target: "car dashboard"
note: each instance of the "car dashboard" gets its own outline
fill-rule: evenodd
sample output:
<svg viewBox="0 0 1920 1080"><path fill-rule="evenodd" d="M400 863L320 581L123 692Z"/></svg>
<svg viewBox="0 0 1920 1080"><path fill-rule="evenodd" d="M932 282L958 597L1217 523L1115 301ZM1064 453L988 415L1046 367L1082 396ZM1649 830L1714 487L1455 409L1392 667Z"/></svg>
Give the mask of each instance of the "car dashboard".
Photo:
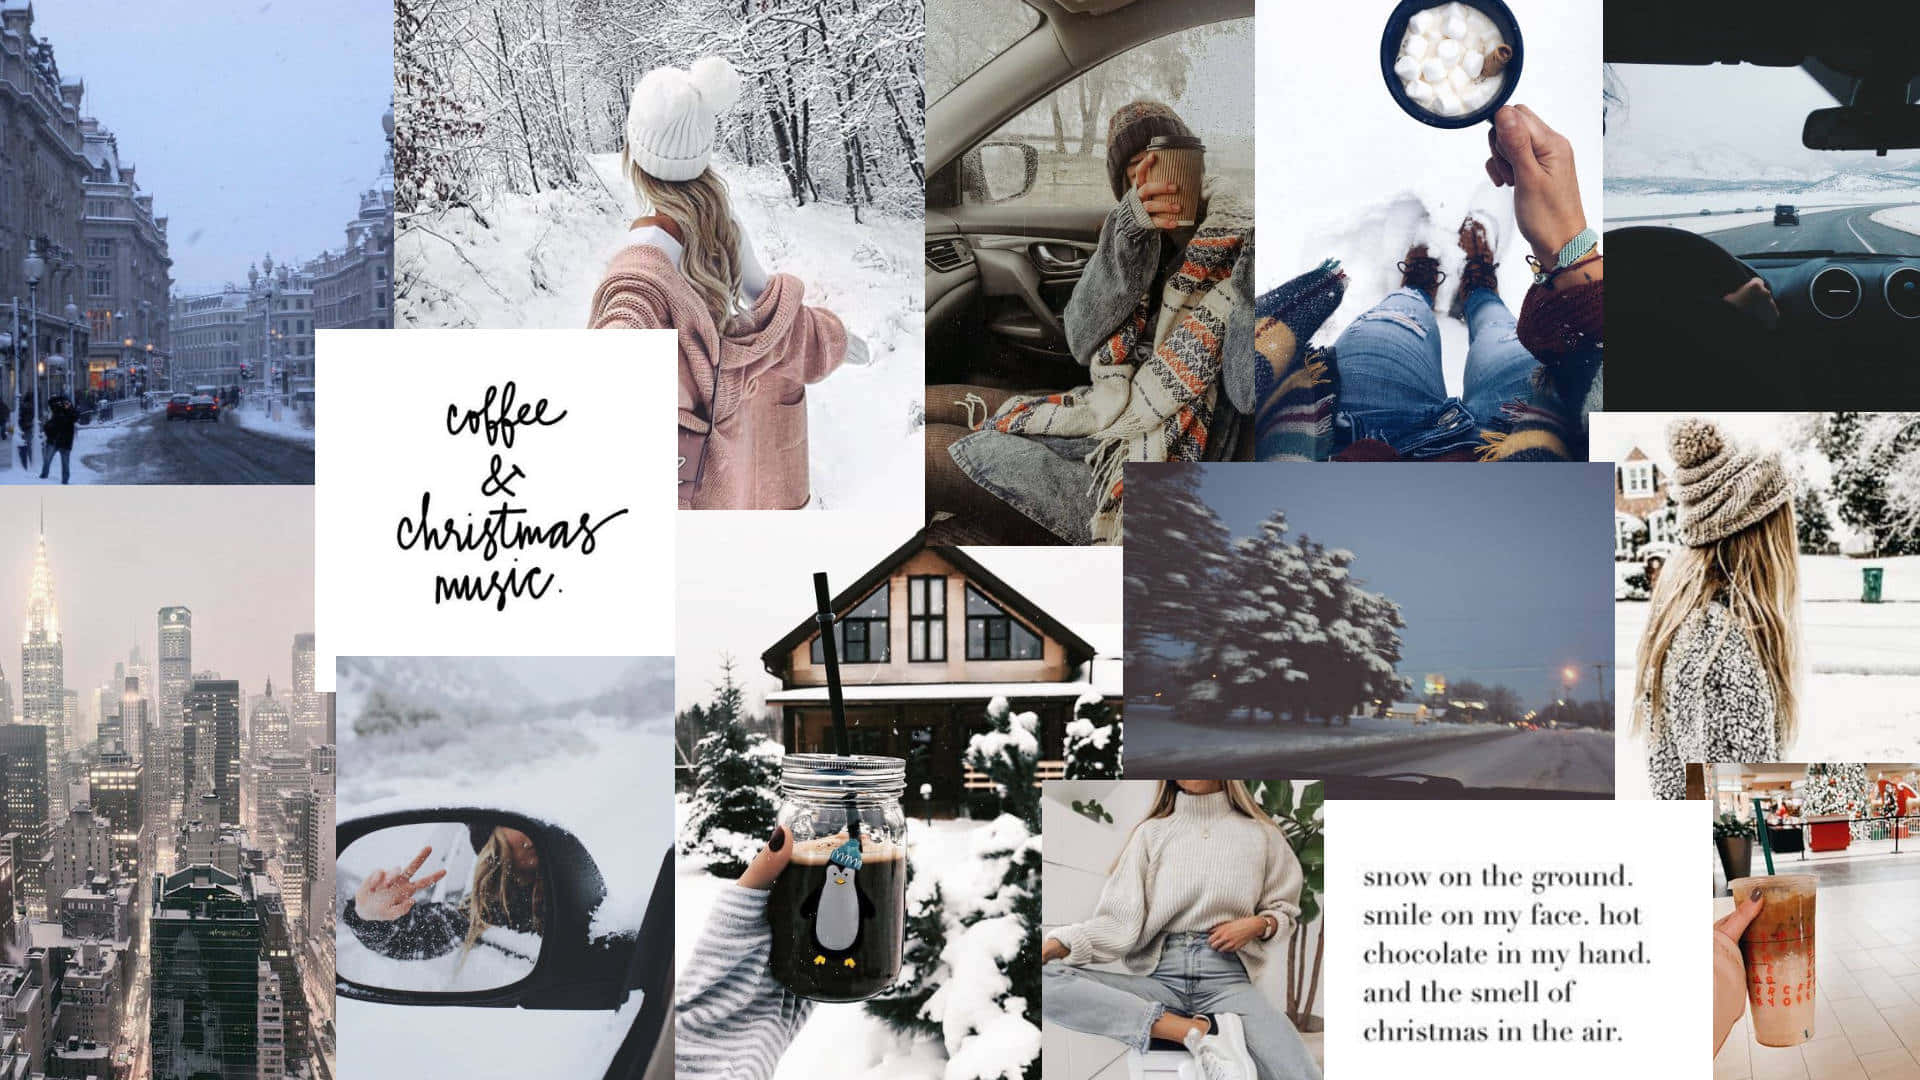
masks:
<svg viewBox="0 0 1920 1080"><path fill-rule="evenodd" d="M1916 369L1906 361L1920 355L1920 256L1787 252L1742 257L1765 280L1781 313L1775 336L1784 356L1828 357L1842 369L1829 373L1874 380L1884 389L1889 379L1901 384L1916 382ZM1854 385L1871 392L1873 387Z"/></svg>

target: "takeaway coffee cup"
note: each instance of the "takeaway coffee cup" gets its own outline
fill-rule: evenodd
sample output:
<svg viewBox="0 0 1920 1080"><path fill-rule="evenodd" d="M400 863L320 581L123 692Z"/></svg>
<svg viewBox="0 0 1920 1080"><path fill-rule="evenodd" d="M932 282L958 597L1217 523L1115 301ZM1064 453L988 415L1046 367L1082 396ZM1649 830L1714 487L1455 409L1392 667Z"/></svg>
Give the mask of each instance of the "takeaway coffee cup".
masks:
<svg viewBox="0 0 1920 1080"><path fill-rule="evenodd" d="M905 761L888 757L799 754L784 757L778 822L788 829L794 845L790 863L773 884L768 901L772 975L795 994L820 1001L849 1002L867 999L893 985L902 967L907 872L905 819L900 800L905 784Z"/></svg>
<svg viewBox="0 0 1920 1080"><path fill-rule="evenodd" d="M1205 165L1205 145L1199 138L1188 136L1159 136L1150 140L1144 149L1154 155L1155 163L1148 173L1147 180L1174 184L1177 189L1176 196L1180 205L1179 226L1190 227L1196 224L1203 185Z"/></svg>
<svg viewBox="0 0 1920 1080"><path fill-rule="evenodd" d="M1768 1047L1790 1047L1812 1039L1815 992L1815 909L1817 878L1809 874L1738 878L1728 884L1735 901L1742 903L1755 886L1761 889L1764 906L1742 934L1740 943L1746 966L1751 1017L1755 1040Z"/></svg>

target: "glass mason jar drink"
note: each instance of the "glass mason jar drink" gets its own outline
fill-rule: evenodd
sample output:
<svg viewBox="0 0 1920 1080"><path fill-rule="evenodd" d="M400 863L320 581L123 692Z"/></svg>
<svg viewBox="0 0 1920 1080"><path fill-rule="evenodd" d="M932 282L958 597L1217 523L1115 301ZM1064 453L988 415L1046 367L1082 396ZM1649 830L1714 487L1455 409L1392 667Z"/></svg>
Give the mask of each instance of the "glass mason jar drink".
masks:
<svg viewBox="0 0 1920 1080"><path fill-rule="evenodd" d="M793 851L790 863L773 885L767 912L772 934L771 967L774 977L796 994L820 1001L849 1002L870 998L893 984L902 965L906 880L906 821L900 799L905 786L905 761L889 757L804 754L784 757L778 822L789 830Z"/></svg>
<svg viewBox="0 0 1920 1080"><path fill-rule="evenodd" d="M1763 906L1743 933L1740 942L1747 972L1752 1024L1756 1041L1768 1047L1789 1047L1811 1040L1814 1023L1815 976L1815 920L1817 878L1809 874L1738 878L1728 884L1736 903L1741 903L1756 885L1762 890Z"/></svg>

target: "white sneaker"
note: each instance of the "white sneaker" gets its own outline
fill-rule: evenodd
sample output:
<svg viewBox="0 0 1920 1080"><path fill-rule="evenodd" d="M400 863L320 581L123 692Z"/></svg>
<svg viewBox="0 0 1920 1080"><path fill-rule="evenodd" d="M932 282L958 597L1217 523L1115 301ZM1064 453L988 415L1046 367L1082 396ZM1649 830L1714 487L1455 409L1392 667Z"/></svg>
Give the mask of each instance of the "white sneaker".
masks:
<svg viewBox="0 0 1920 1080"><path fill-rule="evenodd" d="M1241 1018L1237 1014L1215 1013L1216 1031L1203 1037L1196 1031L1188 1033L1184 1044L1193 1056L1196 1069L1205 1080L1257 1080L1256 1066L1246 1048Z"/></svg>

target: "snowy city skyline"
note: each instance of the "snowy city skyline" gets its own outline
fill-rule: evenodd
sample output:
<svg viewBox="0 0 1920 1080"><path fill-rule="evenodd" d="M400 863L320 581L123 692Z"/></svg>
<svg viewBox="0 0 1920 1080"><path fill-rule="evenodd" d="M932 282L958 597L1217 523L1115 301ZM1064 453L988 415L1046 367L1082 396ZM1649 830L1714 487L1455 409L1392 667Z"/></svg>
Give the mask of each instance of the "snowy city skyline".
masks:
<svg viewBox="0 0 1920 1080"><path fill-rule="evenodd" d="M269 251L285 261L340 250L359 193L372 184L386 148L379 122L391 98L391 6L374 0L266 0L208 20L203 7L178 0L109 0L97 3L35 6L34 34L51 42L63 77L85 82L83 110L116 135L124 158L137 164L141 189L154 197L154 214L168 218L173 279L183 295L245 281L248 265ZM169 60L168 93L154 92L156 50Z"/></svg>
<svg viewBox="0 0 1920 1080"><path fill-rule="evenodd" d="M126 661L129 647L138 645L147 663L155 663L158 609L172 604L188 607L194 614L194 670L216 670L254 694L272 676L277 696L290 681L293 635L312 630L312 497L300 487L220 488L120 488L69 489L44 498L17 488L0 489L0 564L0 615L10 639L18 635L26 616L41 505L44 500L48 557L65 656L65 685L81 695L80 737L93 728L94 690L111 680L114 663ZM239 491L249 520L275 521L264 542L226 517ZM17 650L0 658L18 705L20 660Z"/></svg>

